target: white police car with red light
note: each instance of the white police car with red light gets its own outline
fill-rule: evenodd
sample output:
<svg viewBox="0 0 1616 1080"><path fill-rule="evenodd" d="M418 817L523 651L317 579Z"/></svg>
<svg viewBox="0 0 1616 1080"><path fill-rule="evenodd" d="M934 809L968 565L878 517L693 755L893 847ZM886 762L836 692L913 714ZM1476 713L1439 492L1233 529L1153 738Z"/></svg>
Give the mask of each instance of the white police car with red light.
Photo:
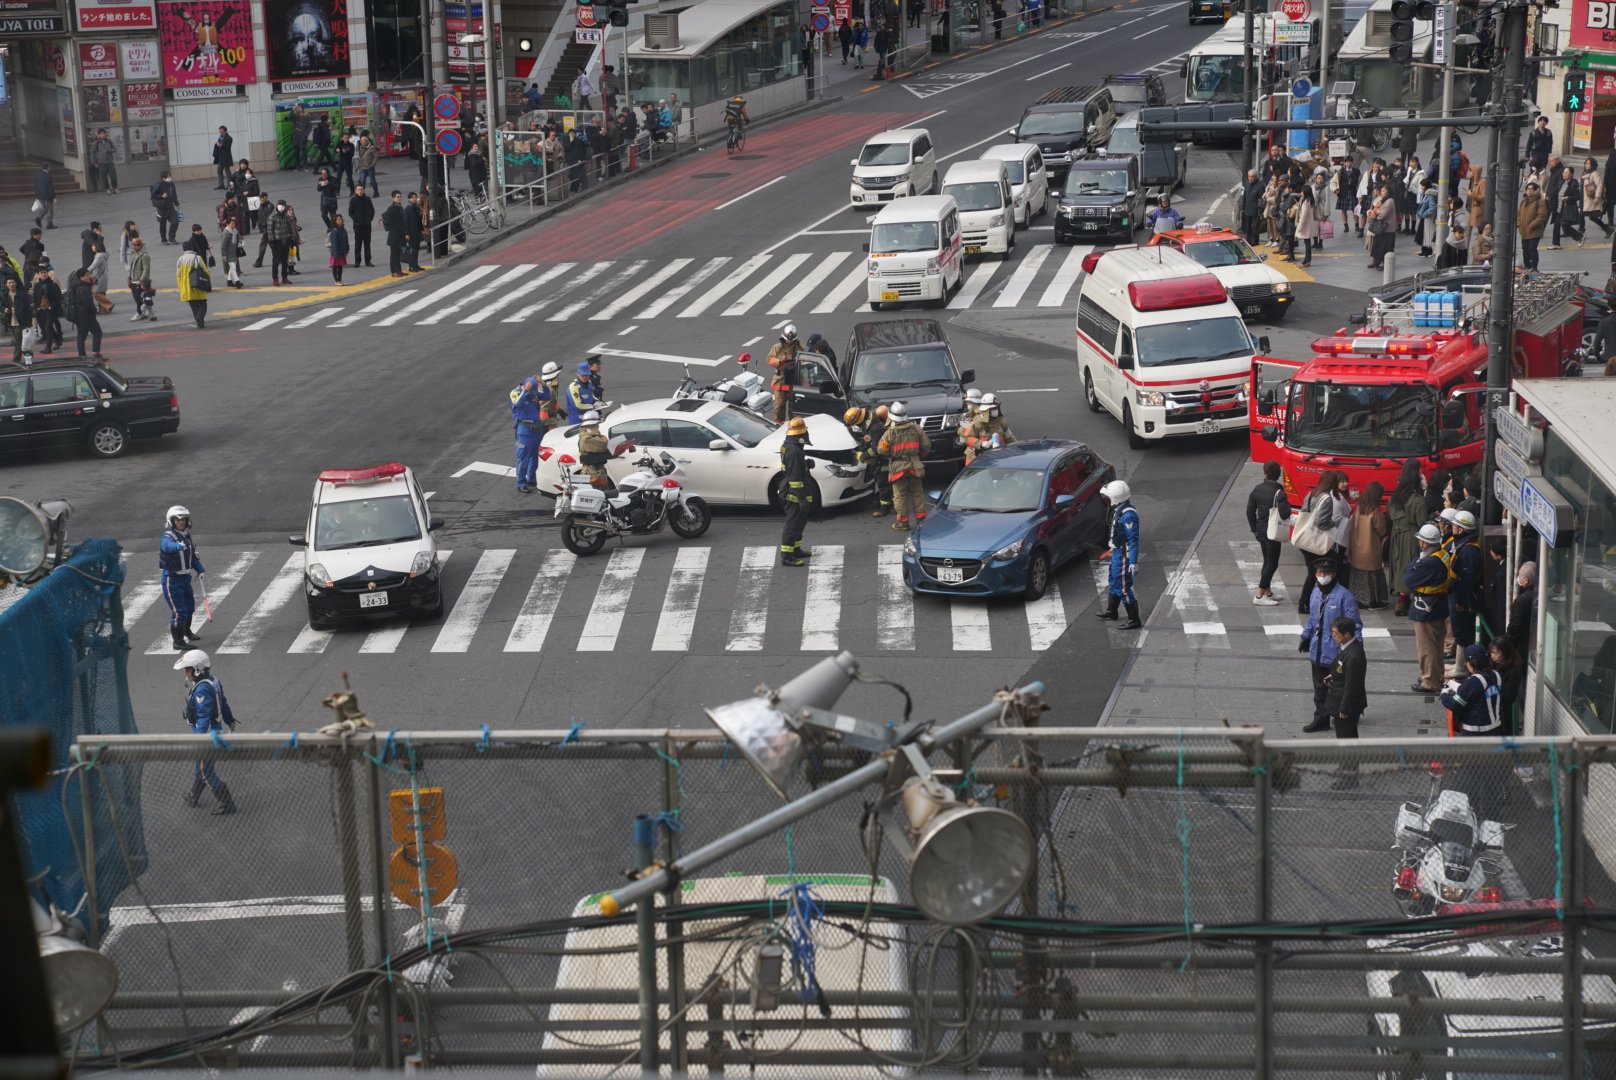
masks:
<svg viewBox="0 0 1616 1080"><path fill-rule="evenodd" d="M304 586L311 628L328 629L345 620L416 614L431 617L441 613L443 601L438 550L433 533L443 525L442 519L430 516L425 496L409 468L397 462L361 468L324 470L316 479L306 533L289 536L289 543L305 549Z"/></svg>
<svg viewBox="0 0 1616 1080"><path fill-rule="evenodd" d="M1247 389L1252 355L1267 348L1266 339L1253 338L1222 283L1193 258L1170 248L1130 246L1092 252L1083 259L1076 319L1076 354L1086 402L1091 412L1109 412L1121 422L1134 450L1164 438L1243 430L1247 424Z"/></svg>

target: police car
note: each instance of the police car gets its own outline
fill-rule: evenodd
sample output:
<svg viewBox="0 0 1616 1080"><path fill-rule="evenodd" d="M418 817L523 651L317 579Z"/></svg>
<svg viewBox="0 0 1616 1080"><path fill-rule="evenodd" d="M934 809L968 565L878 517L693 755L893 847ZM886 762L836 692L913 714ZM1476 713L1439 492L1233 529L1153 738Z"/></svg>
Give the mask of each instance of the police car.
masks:
<svg viewBox="0 0 1616 1080"><path fill-rule="evenodd" d="M1225 286L1230 299L1245 318L1261 317L1270 322L1281 322L1295 299L1290 282L1282 272L1266 264L1266 256L1256 253L1241 235L1229 229L1204 224L1189 228L1164 232L1151 237L1149 245L1170 247L1186 254L1205 267Z"/></svg>
<svg viewBox="0 0 1616 1080"><path fill-rule="evenodd" d="M342 620L414 613L433 617L441 612L443 600L437 546L432 533L443 526L442 518L429 516L426 501L412 471L400 463L392 463L356 469L329 469L320 473L315 483L307 532L289 537L290 544L306 549L304 581L310 627L327 630Z"/></svg>

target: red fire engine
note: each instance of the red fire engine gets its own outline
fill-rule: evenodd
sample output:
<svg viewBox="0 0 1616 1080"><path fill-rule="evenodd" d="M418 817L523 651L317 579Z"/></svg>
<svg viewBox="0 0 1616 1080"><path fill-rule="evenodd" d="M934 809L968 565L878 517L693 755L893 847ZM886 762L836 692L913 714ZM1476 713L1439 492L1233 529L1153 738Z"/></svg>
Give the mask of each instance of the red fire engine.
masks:
<svg viewBox="0 0 1616 1080"><path fill-rule="evenodd" d="M1356 490L1377 479L1389 494L1405 459L1418 458L1427 474L1439 468L1465 474L1480 466L1483 456L1483 410L1487 363L1487 299L1448 294L1450 307L1440 309L1433 293L1415 302L1371 307L1362 328L1315 340L1312 357L1300 360L1254 356L1249 391L1252 459L1280 461L1287 490L1296 495L1311 490L1324 469L1342 470ZM1571 302L1579 275L1567 273L1537 273L1517 283L1513 308L1514 336L1512 378L1563 376L1581 342L1583 307Z"/></svg>

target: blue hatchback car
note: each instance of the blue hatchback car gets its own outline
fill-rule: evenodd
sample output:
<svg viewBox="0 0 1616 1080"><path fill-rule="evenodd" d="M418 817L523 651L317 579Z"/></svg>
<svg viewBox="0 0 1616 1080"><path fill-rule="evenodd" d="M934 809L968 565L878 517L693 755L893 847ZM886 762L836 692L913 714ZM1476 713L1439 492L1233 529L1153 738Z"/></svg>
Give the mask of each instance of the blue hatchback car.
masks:
<svg viewBox="0 0 1616 1080"><path fill-rule="evenodd" d="M940 595L986 597L1013 594L1036 600L1046 592L1055 570L1065 562L1107 543L1108 514L1099 488L1115 478L1115 469L1080 441L1043 439L1021 442L982 454L957 476L903 547L904 582L915 592Z"/></svg>

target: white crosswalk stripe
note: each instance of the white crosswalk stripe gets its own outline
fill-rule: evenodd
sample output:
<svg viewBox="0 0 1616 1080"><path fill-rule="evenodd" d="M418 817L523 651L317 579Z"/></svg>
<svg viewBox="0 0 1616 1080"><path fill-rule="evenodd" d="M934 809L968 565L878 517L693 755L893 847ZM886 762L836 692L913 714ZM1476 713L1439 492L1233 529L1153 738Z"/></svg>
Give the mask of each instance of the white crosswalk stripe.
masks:
<svg viewBox="0 0 1616 1080"><path fill-rule="evenodd" d="M1028 655L1059 648L1072 619L1104 603L1108 564L1085 560L1063 567L1039 601L913 595L904 583L902 546L896 542L864 545L815 545L806 571L778 570L779 552L775 545L618 547L609 557L579 558L564 550L487 549L451 562L451 551L439 551L445 609L442 624L399 615L322 632L308 627L302 587L304 553L283 559L274 549L213 552L215 570L209 577L221 655L273 653L447 656L484 653L605 652L676 654L720 647L726 652L823 653L844 649L912 654L919 647L970 654ZM1182 560L1167 552L1167 593L1142 592L1143 613L1154 616L1151 633L1168 633L1185 648L1214 653L1264 640L1277 653L1293 648L1300 625L1292 607L1250 608L1246 564L1255 548L1249 541L1212 541ZM132 572L126 582L125 621L132 632L158 635L144 654L171 656L157 570ZM1379 656L1408 651L1404 624L1378 611L1365 613L1366 641ZM1137 635L1111 635L1111 648L1133 648ZM127 562L150 567L150 555L136 552ZM1142 580L1161 582L1160 566Z"/></svg>
<svg viewBox="0 0 1616 1080"><path fill-rule="evenodd" d="M272 328L321 332L363 325L377 327L481 324L492 319L518 324L538 316L557 323L580 317L596 322L612 319L652 320L665 314L679 318L775 316L867 311L867 260L859 251L844 251L640 260L475 266L427 293L414 288L392 291L355 309L331 304L298 316L270 316L242 327L248 332ZM1006 263L995 259L966 264L963 283L946 307L957 311L985 305L1000 310L1061 307L1070 304L1089 247L1023 243Z"/></svg>

